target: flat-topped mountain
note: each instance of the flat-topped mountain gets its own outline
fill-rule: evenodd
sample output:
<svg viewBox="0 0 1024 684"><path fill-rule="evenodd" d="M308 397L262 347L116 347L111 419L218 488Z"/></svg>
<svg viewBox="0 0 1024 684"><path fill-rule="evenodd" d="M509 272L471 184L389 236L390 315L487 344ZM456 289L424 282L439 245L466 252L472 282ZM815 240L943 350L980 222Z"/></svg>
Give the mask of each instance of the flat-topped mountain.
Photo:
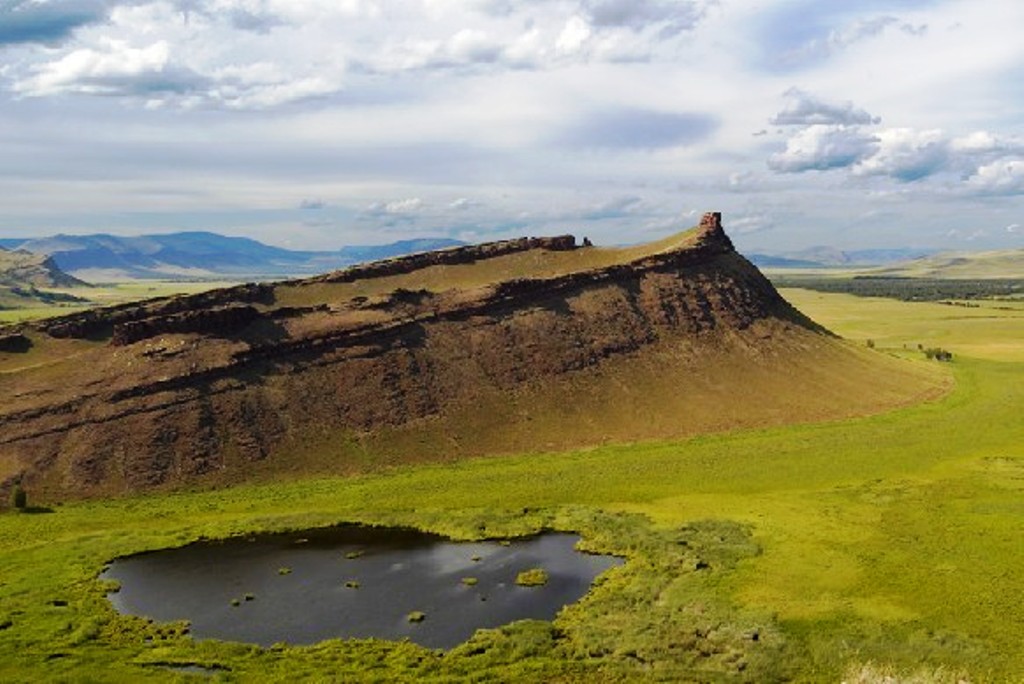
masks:
<svg viewBox="0 0 1024 684"><path fill-rule="evenodd" d="M934 375L913 364L844 343L800 314L734 249L716 214L707 214L698 228L654 244L617 250L578 245L574 237L528 238L427 252L357 266L309 279L250 285L90 311L0 332L0 436L0 479L51 497L99 495L139 489L315 473L354 473L407 462L569 447L864 414L919 400L943 391Z"/></svg>

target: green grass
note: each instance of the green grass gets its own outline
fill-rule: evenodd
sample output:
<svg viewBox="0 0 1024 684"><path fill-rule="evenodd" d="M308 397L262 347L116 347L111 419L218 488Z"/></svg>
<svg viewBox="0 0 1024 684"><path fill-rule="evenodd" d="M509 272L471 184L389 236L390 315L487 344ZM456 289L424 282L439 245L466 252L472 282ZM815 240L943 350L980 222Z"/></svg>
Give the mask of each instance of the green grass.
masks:
<svg viewBox="0 0 1024 684"><path fill-rule="evenodd" d="M134 280L112 283L104 283L88 288L47 288L46 292L71 295L88 301L81 304L67 303L40 304L34 301L28 305L22 305L12 301L6 303L13 308L2 308L5 302L0 299L0 324L15 323L71 314L99 306L107 306L160 297L182 294L192 294L238 284L233 281L187 281Z"/></svg>
<svg viewBox="0 0 1024 684"><path fill-rule="evenodd" d="M112 500L53 505L54 513L0 515L0 552L5 560L0 594L0 668L3 681L137 681L181 678L158 664L217 666L228 680L359 680L696 681L839 681L894 673L937 682L965 672L972 682L1021 681L1024 672L1024 420L1024 336L1012 334L1022 322L1020 312L964 310L815 293L787 292L811 316L843 334L877 340L877 353L905 355L927 364L916 343L953 350L956 391L939 401L868 418L573 451L463 461L454 464L398 468L372 477L319 479ZM181 624L159 625L114 614L95 575L110 558L198 539L331 524L341 520L414 526L464 539L509 537L549 529L580 531L586 548L622 554L628 563L605 574L587 599L563 611L554 624L529 621L482 633L445 655L402 642L332 641L310 647L268 648L190 639Z"/></svg>
<svg viewBox="0 0 1024 684"><path fill-rule="evenodd" d="M549 577L548 573L542 568L532 568L518 573L515 582L517 585L525 587L535 587L547 584Z"/></svg>

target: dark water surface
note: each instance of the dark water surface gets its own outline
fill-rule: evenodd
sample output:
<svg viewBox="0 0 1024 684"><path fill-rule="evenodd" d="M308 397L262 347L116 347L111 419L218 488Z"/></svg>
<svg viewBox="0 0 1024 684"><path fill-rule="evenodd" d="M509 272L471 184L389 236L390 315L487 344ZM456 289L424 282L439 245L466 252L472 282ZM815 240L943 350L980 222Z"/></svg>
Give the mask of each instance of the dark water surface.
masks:
<svg viewBox="0 0 1024 684"><path fill-rule="evenodd" d="M115 560L101 577L120 581L121 590L109 596L116 610L161 621L190 620L193 636L270 645L277 642L308 644L331 638L406 638L431 648L449 648L466 640L479 628L496 627L522 618L552 619L559 609L583 596L598 573L623 562L617 558L575 552L576 535L550 533L502 545L496 542L458 543L416 531L345 526L311 531L207 542ZM542 587L522 587L515 584L517 573L535 567L546 569L550 580ZM422 622L409 622L408 615L415 610L426 614ZM465 584L463 578L475 578L476 584Z"/></svg>

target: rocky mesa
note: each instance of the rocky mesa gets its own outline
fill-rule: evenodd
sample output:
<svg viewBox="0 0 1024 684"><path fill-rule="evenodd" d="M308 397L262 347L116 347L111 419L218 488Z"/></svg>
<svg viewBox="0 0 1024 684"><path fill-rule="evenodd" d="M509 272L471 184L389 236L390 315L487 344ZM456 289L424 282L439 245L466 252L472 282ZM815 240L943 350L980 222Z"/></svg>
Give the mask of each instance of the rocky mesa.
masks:
<svg viewBox="0 0 1024 684"><path fill-rule="evenodd" d="M367 264L309 279L250 285L90 311L0 331L0 391L0 479L8 489L15 481L49 499L113 494L144 489L321 473L350 474L404 463L530 450L561 449L616 441L683 436L716 430L857 415L907 403L941 392L932 378L906 363L845 344L793 309L752 264L736 252L715 212L693 230L652 245L611 250L578 244L574 237L530 238L439 250Z"/></svg>

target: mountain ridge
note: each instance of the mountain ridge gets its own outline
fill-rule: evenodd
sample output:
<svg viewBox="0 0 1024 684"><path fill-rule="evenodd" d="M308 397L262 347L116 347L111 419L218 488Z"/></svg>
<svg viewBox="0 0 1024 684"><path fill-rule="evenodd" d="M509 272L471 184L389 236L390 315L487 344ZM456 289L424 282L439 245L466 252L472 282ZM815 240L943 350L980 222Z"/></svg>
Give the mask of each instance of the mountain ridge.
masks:
<svg viewBox="0 0 1024 684"><path fill-rule="evenodd" d="M219 276L252 277L309 275L367 260L373 260L416 251L423 251L465 244L460 241L447 238L426 238L398 241L382 245L350 246L332 251L293 250L267 245L251 238L227 236L207 231L184 231L172 233L125 237L101 233L82 235L59 234L47 237L21 240L7 239L0 241L0 246L49 255L61 269L85 280L112 280L132 278L204 277Z"/></svg>
<svg viewBox="0 0 1024 684"><path fill-rule="evenodd" d="M894 359L843 343L795 310L733 246L721 227L720 214L708 214L698 228L651 245L617 249L578 246L574 237L528 238L440 250L366 264L302 280L255 284L96 310L8 329L9 352L0 352L0 386L9 398L0 409L0 481L56 496L100 496L131 491L323 473L346 475L404 463L695 434L744 426L857 415L872 407L901 405L941 391L933 377ZM41 381L59 374L60 385Z"/></svg>

